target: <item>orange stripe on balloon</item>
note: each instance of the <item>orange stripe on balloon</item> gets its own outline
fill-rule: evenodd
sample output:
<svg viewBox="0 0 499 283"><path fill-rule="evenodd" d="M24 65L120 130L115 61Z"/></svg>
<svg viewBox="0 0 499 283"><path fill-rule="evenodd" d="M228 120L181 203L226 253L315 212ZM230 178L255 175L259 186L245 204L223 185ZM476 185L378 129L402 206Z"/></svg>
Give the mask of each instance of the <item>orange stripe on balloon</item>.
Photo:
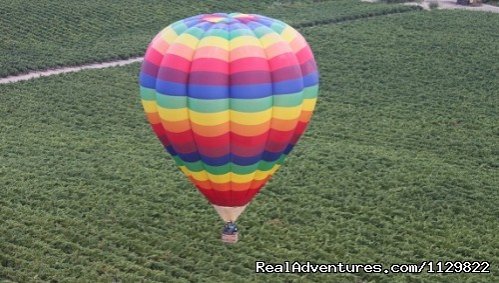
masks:
<svg viewBox="0 0 499 283"><path fill-rule="evenodd" d="M304 39L303 37L296 37L296 38L292 40L290 44L291 48L292 49L294 53L298 53L301 49L307 46L309 46L308 45Z"/></svg>
<svg viewBox="0 0 499 283"><path fill-rule="evenodd" d="M222 124L214 126L207 126L201 125L191 122L192 130L195 133L202 136L209 137L213 137L222 135L228 132L229 132L229 127L230 123L226 122Z"/></svg>
<svg viewBox="0 0 499 283"><path fill-rule="evenodd" d="M221 60L227 61L227 58L229 58L229 52L225 49L214 46L205 46L199 48L195 50L195 54L193 58L193 60L195 60L201 58L213 58Z"/></svg>
<svg viewBox="0 0 499 283"><path fill-rule="evenodd" d="M161 36L159 36L151 43L151 47L155 49L158 52L164 55L170 46Z"/></svg>
<svg viewBox="0 0 499 283"><path fill-rule="evenodd" d="M234 61L240 59L250 57L259 57L265 59L267 58L263 49L263 48L257 46L249 45L247 46L242 46L235 49L231 50L229 55L230 61Z"/></svg>
<svg viewBox="0 0 499 283"><path fill-rule="evenodd" d="M220 192L233 191L240 191L238 192L262 188L261 187L271 178L271 174L265 178L261 180L254 180L250 182L240 183L231 182L223 183L214 183L207 180L205 181L199 181L190 176L188 177L190 181L198 187L205 190L222 191Z"/></svg>
<svg viewBox="0 0 499 283"><path fill-rule="evenodd" d="M274 118L272 120L271 128L281 131L289 131L294 129L298 120L299 119L286 120Z"/></svg>
<svg viewBox="0 0 499 283"><path fill-rule="evenodd" d="M156 123L160 122L166 130L177 133L186 131L191 129L192 131L201 136L208 137L216 137L225 134L229 131L239 135L251 137L260 135L266 132L270 129L281 131L289 131L294 129L298 121L308 122L312 114L310 111L302 111L301 115L298 119L286 120L274 118L264 123L255 125L244 125L233 122L226 122L222 124L214 126L208 126L200 125L188 120L174 121L166 121L162 120L158 121L154 120L149 123ZM151 113L147 115L155 118L153 119L160 119L158 113Z"/></svg>
<svg viewBox="0 0 499 283"><path fill-rule="evenodd" d="M255 136L260 135L264 133L269 130L271 122L271 120L261 124L255 125L242 125L234 122L230 122L230 128L231 132L233 132L239 135L246 136Z"/></svg>
<svg viewBox="0 0 499 283"><path fill-rule="evenodd" d="M313 111L302 111L300 116L299 119L300 122L304 122L306 123L310 121L308 120L310 120L313 113Z"/></svg>
<svg viewBox="0 0 499 283"><path fill-rule="evenodd" d="M179 43L173 43L168 50L168 54L171 55L176 55L190 61L192 60L192 56L194 51L193 49L183 44Z"/></svg>
<svg viewBox="0 0 499 283"><path fill-rule="evenodd" d="M170 132L178 133L183 132L184 132L191 129L191 126L189 120L173 121L167 121L161 120L161 124L162 123L164 128Z"/></svg>
<svg viewBox="0 0 499 283"><path fill-rule="evenodd" d="M273 58L277 56L279 56L288 52L292 52L292 49L290 49L289 45L288 45L283 41L273 44L265 49L265 54L266 52L268 59Z"/></svg>
<svg viewBox="0 0 499 283"><path fill-rule="evenodd" d="M150 124L160 124L161 122L161 120L159 116L158 112L152 112L150 113L146 113L147 117L147 121L148 120Z"/></svg>

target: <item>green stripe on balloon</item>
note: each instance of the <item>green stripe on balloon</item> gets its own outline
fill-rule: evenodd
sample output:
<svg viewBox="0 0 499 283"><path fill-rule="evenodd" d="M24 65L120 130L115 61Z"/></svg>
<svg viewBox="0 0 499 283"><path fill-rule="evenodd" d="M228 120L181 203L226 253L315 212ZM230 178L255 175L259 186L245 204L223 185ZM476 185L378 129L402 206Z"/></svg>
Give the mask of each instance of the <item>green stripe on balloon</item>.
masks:
<svg viewBox="0 0 499 283"><path fill-rule="evenodd" d="M143 94L141 92L143 100L155 100L160 107L171 109L178 109L187 108L193 111L204 113L215 113L225 111L230 109L235 111L251 113L264 111L267 110L273 106L282 107L295 107L302 104L304 98L312 98L317 95L317 94L312 91L306 96L305 89L304 91L295 93L255 99L218 99L208 100L192 98L188 98L179 96L174 96L159 94L156 95L156 99L152 98L152 96L148 91Z"/></svg>
<svg viewBox="0 0 499 283"><path fill-rule="evenodd" d="M304 88L304 99L316 98L318 94L318 85L313 85L315 86L312 86Z"/></svg>
<svg viewBox="0 0 499 283"><path fill-rule="evenodd" d="M196 27L192 27L187 30L186 31L185 33L189 34L199 39L203 37L204 31L203 29Z"/></svg>
<svg viewBox="0 0 499 283"><path fill-rule="evenodd" d="M272 162L264 161L260 161L260 163L256 163L251 165L245 166L238 165L233 163L228 163L224 165L220 166L212 166L202 163L202 161L192 162L184 162L177 156L173 157L175 161L178 166L183 166L187 167L190 171L194 172L198 172L205 171L211 174L216 175L222 175L226 174L230 172L241 175L245 175L253 173L257 170L266 171L271 170L275 164L282 164L286 156L285 154L282 154L278 160Z"/></svg>
<svg viewBox="0 0 499 283"><path fill-rule="evenodd" d="M209 29L203 34L199 37L198 38L200 39L204 37L212 36L219 37L226 39L230 38L229 37L229 34L227 30L223 29L212 28L210 29Z"/></svg>

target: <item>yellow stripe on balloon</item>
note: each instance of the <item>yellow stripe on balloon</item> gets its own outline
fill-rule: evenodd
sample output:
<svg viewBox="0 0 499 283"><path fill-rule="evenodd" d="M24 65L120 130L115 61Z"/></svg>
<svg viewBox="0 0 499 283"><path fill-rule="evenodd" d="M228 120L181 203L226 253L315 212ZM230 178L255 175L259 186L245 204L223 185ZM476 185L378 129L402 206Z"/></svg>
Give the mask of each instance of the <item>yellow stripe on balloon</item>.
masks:
<svg viewBox="0 0 499 283"><path fill-rule="evenodd" d="M192 35L187 33L183 33L175 39L174 43L179 43L188 47L192 49L193 51L198 46L199 40L198 38Z"/></svg>
<svg viewBox="0 0 499 283"><path fill-rule="evenodd" d="M240 36L231 40L229 46L230 46L230 50L233 50L240 47L245 46L261 46L261 44L259 40L256 37L252 36Z"/></svg>
<svg viewBox="0 0 499 283"><path fill-rule="evenodd" d="M142 98L141 102L146 113L154 113L158 111L157 109L157 105L155 101L147 100L143 100Z"/></svg>
<svg viewBox="0 0 499 283"><path fill-rule="evenodd" d="M270 170L266 171L262 171L258 170L255 172L254 179L257 180L261 180L266 178L271 175L272 175L279 169L281 165L279 164L275 164Z"/></svg>
<svg viewBox="0 0 499 283"><path fill-rule="evenodd" d="M206 47L208 46L221 48L225 50L227 50L228 42L229 41L225 39L217 36L208 36L203 38L202 38L197 47L197 48Z"/></svg>
<svg viewBox="0 0 499 283"><path fill-rule="evenodd" d="M268 121L272 118L272 108L270 108L264 111L250 113L246 112L237 112L239 111L230 110L230 121L238 124L245 125L256 125L264 123Z"/></svg>
<svg viewBox="0 0 499 283"><path fill-rule="evenodd" d="M261 42L264 48L266 48L276 43L281 42L283 41L281 37L276 33L269 33L260 38L260 42Z"/></svg>
<svg viewBox="0 0 499 283"><path fill-rule="evenodd" d="M179 166L180 170L188 177L193 177L194 179L193 173L198 173L199 180L203 180L204 181L208 180L208 175L207 171L193 172L189 170L186 166Z"/></svg>
<svg viewBox="0 0 499 283"><path fill-rule="evenodd" d="M163 121L176 121L189 120L197 124L204 126L216 126L230 121L242 125L258 125L266 122L274 118L285 120L293 120L298 118L302 110L302 105L291 107L281 107L275 106L263 111L250 113L231 110L227 110L213 113L206 113L198 112L184 108L172 109L163 107L156 105L157 112ZM304 100L308 108L312 107L312 102L308 102ZM147 105L151 111L153 109L151 105Z"/></svg>
<svg viewBox="0 0 499 283"><path fill-rule="evenodd" d="M289 43L294 40L297 36L297 31L290 27L291 26L286 26L286 27L281 33L281 37L286 41Z"/></svg>
<svg viewBox="0 0 499 283"><path fill-rule="evenodd" d="M173 43L178 36L178 35L171 27L167 27L162 31L160 35L162 39L168 43Z"/></svg>
<svg viewBox="0 0 499 283"><path fill-rule="evenodd" d="M250 36L240 36L233 39L229 41L229 40L216 36L208 36L201 39L199 43L198 48L210 46L214 46L225 49L225 50L230 51L242 47L255 46L260 47L261 45L259 41L256 37Z"/></svg>
<svg viewBox="0 0 499 283"><path fill-rule="evenodd" d="M297 105L299 106L291 107L273 107L272 109L273 112L271 117L283 120L290 120L297 119L300 115L302 107L302 105Z"/></svg>
<svg viewBox="0 0 499 283"><path fill-rule="evenodd" d="M223 111L214 113L203 113L190 110L189 111L189 119L193 122L200 125L209 126L213 126L222 124L228 122L230 119L230 112L226 110L227 111Z"/></svg>
<svg viewBox="0 0 499 283"><path fill-rule="evenodd" d="M164 108L158 105L157 108L159 115L163 121L168 122L172 121L173 122L177 121L181 121L189 119L189 113L187 108L172 109Z"/></svg>
<svg viewBox="0 0 499 283"><path fill-rule="evenodd" d="M302 109L305 111L313 111L315 107L317 98L311 98L307 99L304 99L302 105Z"/></svg>

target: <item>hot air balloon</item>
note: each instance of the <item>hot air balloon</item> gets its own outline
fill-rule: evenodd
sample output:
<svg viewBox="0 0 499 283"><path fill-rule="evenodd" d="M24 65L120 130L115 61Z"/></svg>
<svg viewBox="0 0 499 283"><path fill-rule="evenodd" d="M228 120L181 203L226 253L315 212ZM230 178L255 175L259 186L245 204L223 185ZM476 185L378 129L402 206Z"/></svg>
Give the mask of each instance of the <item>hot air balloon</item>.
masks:
<svg viewBox="0 0 499 283"><path fill-rule="evenodd" d="M159 32L148 46L140 72L140 84L141 102L154 132L180 169L207 199L226 223L223 236L236 236L229 241L237 242L237 228L234 223L248 204L277 170L305 130L313 112L318 92L319 75L312 51L303 36L290 26L278 20L255 14L227 13L215 13L198 15L175 22Z"/></svg>

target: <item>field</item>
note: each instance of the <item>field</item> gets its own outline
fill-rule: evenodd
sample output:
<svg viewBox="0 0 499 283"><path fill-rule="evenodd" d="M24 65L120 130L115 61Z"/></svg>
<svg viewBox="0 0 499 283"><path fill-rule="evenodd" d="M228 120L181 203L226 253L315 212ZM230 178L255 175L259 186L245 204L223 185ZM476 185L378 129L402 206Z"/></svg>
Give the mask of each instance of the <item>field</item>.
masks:
<svg viewBox="0 0 499 283"><path fill-rule="evenodd" d="M231 9L256 10L295 24L310 43L320 68L321 86L317 108L309 128L283 166L238 220L243 237L237 245L225 246L219 240L221 222L215 212L174 165L149 128L140 105L137 82L139 63L123 67L79 72L0 86L0 276L0 281L122 282L291 282L499 282L498 99L499 46L497 30L499 15L458 11L422 11L391 4L367 4L350 1L270 1L257 5L228 1L203 1L196 12L208 11L221 4ZM16 42L17 46L0 39L0 77L34 69L140 55L153 34L171 21L192 13L177 3L178 13L164 8L159 2L129 5L130 12L114 22L106 21L108 13L124 14L122 5L94 2L107 9L97 16L96 7L85 6L81 15L82 29L75 28L71 19L47 25L61 33L42 30L43 44L33 39L37 31L19 38L20 14L11 16L9 32L0 35ZM279 263L291 261L326 263L418 263L424 260L475 260L492 262L489 274L255 274L255 260ZM36 27L38 18L29 16L28 26ZM14 48L33 57L24 57L6 48ZM293 17L295 9L304 11L298 20ZM86 37L89 46L74 46ZM60 48L60 40L74 34ZM70 7L78 2L63 2Z"/></svg>
<svg viewBox="0 0 499 283"><path fill-rule="evenodd" d="M381 3L372 5L347 0L321 1L317 3L313 1L232 1L228 0L220 1L213 0L199 1L194 5L186 5L184 1L146 1L142 4L135 1L111 1L100 0L83 2L74 0L54 2L46 0L29 2L18 0L2 1L0 7L0 34L0 77L35 70L53 67L124 58L143 55L148 43L155 34L171 23L189 16L209 12L238 11L244 13L260 13L283 20L294 26L308 25L323 21L335 22L383 14L403 12L417 9L416 7L396 6Z"/></svg>

